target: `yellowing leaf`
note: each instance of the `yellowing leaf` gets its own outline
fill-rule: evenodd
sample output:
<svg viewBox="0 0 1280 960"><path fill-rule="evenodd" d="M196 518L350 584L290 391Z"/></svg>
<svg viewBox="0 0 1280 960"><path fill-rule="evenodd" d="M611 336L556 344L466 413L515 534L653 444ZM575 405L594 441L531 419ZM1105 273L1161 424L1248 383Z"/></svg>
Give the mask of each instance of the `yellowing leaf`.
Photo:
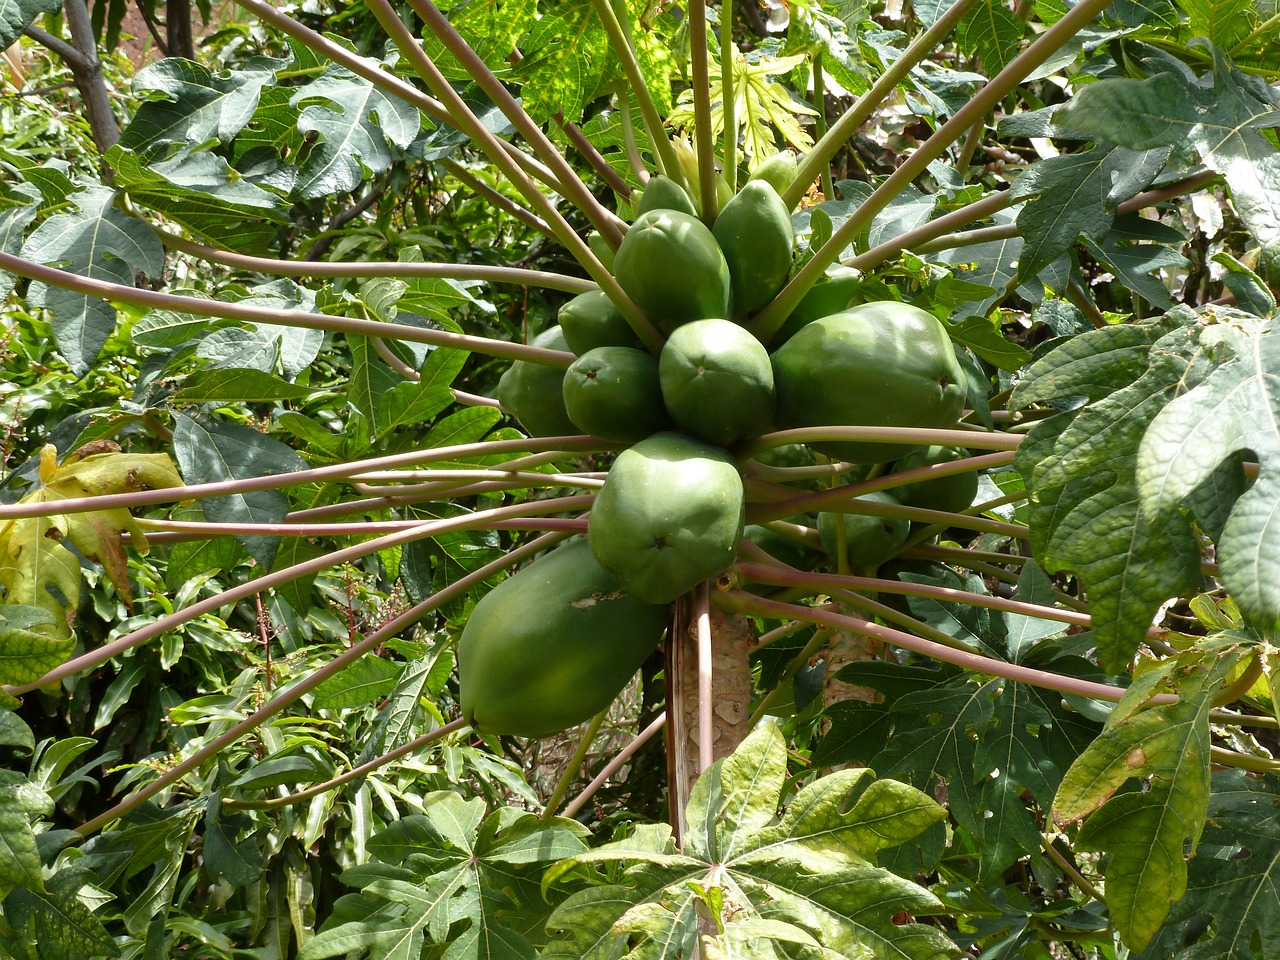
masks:
<svg viewBox="0 0 1280 960"><path fill-rule="evenodd" d="M748 62L743 56L735 55L733 69L735 137L742 131L744 156L748 162L757 157L768 157L777 151L776 135L780 134L790 145L803 152L814 144L801 125L799 117L816 115L815 111L791 96L784 87L769 78L790 71L804 60L803 56L775 58L765 57L756 62ZM718 137L724 132L724 111L719 63L715 61L708 64L712 92L711 115L713 137ZM670 115L670 122L678 129L692 133L695 127L692 89L681 93L677 106Z"/></svg>

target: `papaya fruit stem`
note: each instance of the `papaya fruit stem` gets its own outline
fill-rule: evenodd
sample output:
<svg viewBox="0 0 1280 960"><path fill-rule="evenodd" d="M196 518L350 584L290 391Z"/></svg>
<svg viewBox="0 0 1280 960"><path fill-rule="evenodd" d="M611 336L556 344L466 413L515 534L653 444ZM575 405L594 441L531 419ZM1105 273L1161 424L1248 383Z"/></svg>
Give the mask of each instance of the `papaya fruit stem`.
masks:
<svg viewBox="0 0 1280 960"><path fill-rule="evenodd" d="M362 261L340 262L312 261L255 256L219 249L159 230L160 239L165 246L213 263L279 276L294 276L339 278L380 277L478 279L493 283L506 283L550 289L575 294L597 290L598 286L591 280L543 271L512 267L440 262ZM531 217L536 215L512 203ZM539 225L546 226L539 218Z"/></svg>
<svg viewBox="0 0 1280 960"><path fill-rule="evenodd" d="M723 129L722 134L723 174L728 184L730 195L737 193L737 139L735 58L736 48L733 37L734 0L723 0L720 13L720 42L721 90Z"/></svg>
<svg viewBox="0 0 1280 960"><path fill-rule="evenodd" d="M626 763L659 731L665 726L667 719L667 712L662 712L606 765L577 797L566 806L562 815L566 817L574 817L592 795L619 769Z"/></svg>
<svg viewBox="0 0 1280 960"><path fill-rule="evenodd" d="M662 119L650 94L629 33L629 18L623 5L621 14L610 0L592 0L592 4L604 27L612 47L619 59L625 78L637 102L653 150L658 172L687 187L678 161L667 137Z"/></svg>
<svg viewBox="0 0 1280 960"><path fill-rule="evenodd" d="M782 195L789 209L795 209L824 166L829 169L831 160L865 122L872 112L891 95L896 87L918 63L934 53L941 42L979 0L959 0L929 28L917 37L862 96L822 135L812 149L801 159L796 179Z"/></svg>
<svg viewBox="0 0 1280 960"><path fill-rule="evenodd" d="M691 76L694 98L695 132L701 207L699 214L704 223L711 227L718 213L714 143L711 118L710 81L708 65L708 44L705 0L691 0L688 6L690 37Z"/></svg>
<svg viewBox="0 0 1280 960"><path fill-rule="evenodd" d="M435 5L431 0L409 0L410 5L428 28L445 46L491 100L495 103L562 183L565 188L565 194L607 239L620 239L619 221L615 215L601 204L547 136ZM438 84L445 79L432 63L430 72L421 74L445 103L456 97L460 104L462 99L445 83L452 96L446 96ZM412 45L421 55L409 58L415 69L431 62L416 40ZM396 16L395 21L401 28L392 35L398 46L404 49L400 34L409 34ZM375 0L373 5L390 7L385 0Z"/></svg>
<svg viewBox="0 0 1280 960"><path fill-rule="evenodd" d="M1111 0L1081 0L993 78L886 178L813 256L780 293L752 322L749 328L763 343L768 341L807 292L848 244L855 241L879 213L955 141L1055 52L1063 46L1109 4ZM960 0L939 22L948 19L955 10L970 4L973 0Z"/></svg>
<svg viewBox="0 0 1280 960"><path fill-rule="evenodd" d="M608 714L608 707L593 717L582 734L577 749L562 772L553 792L547 801L540 819L547 822L554 817L557 810L567 794L569 787L578 774L588 752Z"/></svg>

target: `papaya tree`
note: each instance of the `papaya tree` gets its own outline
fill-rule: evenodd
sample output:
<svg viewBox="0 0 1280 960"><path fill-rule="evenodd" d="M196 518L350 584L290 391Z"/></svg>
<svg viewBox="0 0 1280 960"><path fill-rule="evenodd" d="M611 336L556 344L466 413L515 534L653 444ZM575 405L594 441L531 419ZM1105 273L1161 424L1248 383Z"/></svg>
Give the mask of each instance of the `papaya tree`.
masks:
<svg viewBox="0 0 1280 960"><path fill-rule="evenodd" d="M1277 948L1276 623L1280 623L1275 302L1280 217L1280 19L1267 4L1080 2L755 5L373 0L315 24L261 0L236 0L260 24L211 60L165 58L134 77L128 121L100 156L106 178L1 146L0 259L16 373L65 386L56 423L13 407L6 462L0 517L1 838L0 939L13 956L616 957L1271 956ZM0 20L6 47L50 7L18 0ZM111 369L115 400L83 386Z"/></svg>

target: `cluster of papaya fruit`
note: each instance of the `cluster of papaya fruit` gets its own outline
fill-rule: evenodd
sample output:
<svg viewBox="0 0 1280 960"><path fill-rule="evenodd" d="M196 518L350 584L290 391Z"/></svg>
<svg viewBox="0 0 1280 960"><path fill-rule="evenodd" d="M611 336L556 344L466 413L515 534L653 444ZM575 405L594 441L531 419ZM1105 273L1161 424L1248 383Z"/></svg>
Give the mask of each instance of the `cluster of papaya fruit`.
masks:
<svg viewBox="0 0 1280 960"><path fill-rule="evenodd" d="M784 287L792 270L795 241L790 212L770 179L751 179L724 204L712 227L705 226L684 188L663 176L650 179L610 268L622 289L666 340L655 357L606 295L598 290L580 295L561 307L557 325L534 339L534 345L572 352L576 358L567 371L526 361L515 361L499 383L497 398L533 437L586 433L628 447L617 456L591 510L587 538L552 551L503 582L476 605L460 638L459 665L463 714L480 731L536 737L563 730L602 711L662 639L670 602L733 564L744 534L746 493L733 445L776 428L856 425L946 427L956 423L964 406L965 378L943 324L926 311L900 302L857 303L850 272L837 267L805 297L766 345L746 326ZM819 533L830 552L842 540L860 553L848 558L858 567L873 566L902 548L908 523L835 513L818 517ZM855 464L882 464L902 455L902 444L832 439L811 444L812 451Z"/></svg>

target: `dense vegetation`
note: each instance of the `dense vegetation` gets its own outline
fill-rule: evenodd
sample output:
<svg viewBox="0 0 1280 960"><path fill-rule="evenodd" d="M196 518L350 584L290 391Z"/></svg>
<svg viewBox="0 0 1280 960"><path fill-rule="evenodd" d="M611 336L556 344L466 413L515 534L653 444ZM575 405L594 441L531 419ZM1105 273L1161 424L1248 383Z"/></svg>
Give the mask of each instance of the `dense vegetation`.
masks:
<svg viewBox="0 0 1280 960"><path fill-rule="evenodd" d="M628 0L487 0L287 6L240 0L238 12L138 5L170 56L137 71L117 50L126 4L13 0L0 5L10 95L0 102L0 354L0 954L39 959L99 957L1100 957L1264 958L1280 954L1278 688L1280 348L1271 324L1280 265L1280 9L1270 0L893 3L647 4Z"/></svg>

